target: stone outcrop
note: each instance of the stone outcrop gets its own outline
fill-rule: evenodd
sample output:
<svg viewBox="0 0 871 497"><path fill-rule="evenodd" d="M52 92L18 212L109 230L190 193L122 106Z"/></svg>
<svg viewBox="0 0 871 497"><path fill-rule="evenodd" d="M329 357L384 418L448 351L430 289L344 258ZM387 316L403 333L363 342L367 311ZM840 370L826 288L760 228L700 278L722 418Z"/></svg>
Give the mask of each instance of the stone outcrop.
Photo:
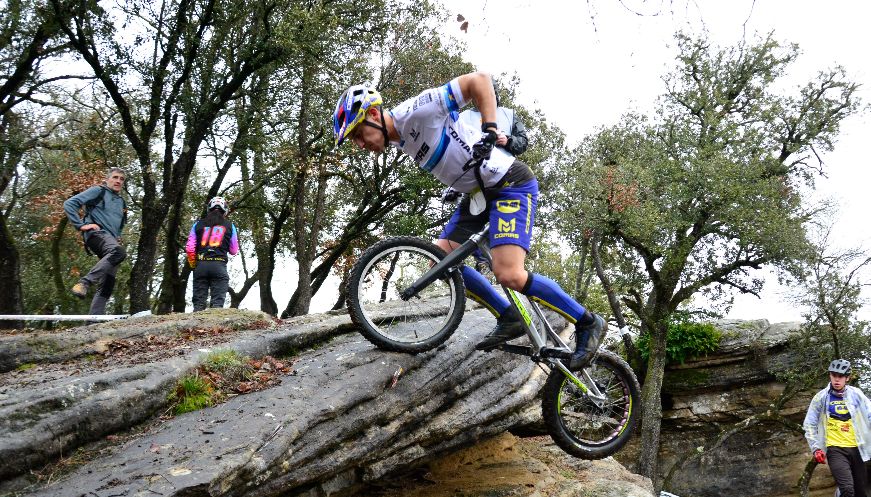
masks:
<svg viewBox="0 0 871 497"><path fill-rule="evenodd" d="M613 458L591 461L581 460L567 455L553 444L549 437L517 438L507 432L470 447L431 461L425 467L376 482L361 489L358 495L377 495L381 497L485 497L503 496L522 497L653 497L653 486L649 479L631 473Z"/></svg>
<svg viewBox="0 0 871 497"><path fill-rule="evenodd" d="M787 339L800 323L769 323L765 320L747 321L725 320L714 323L724 336L719 351L708 356L689 360L684 364L667 367L664 381L660 461L660 470L663 477L676 462L701 447L709 446L720 432L753 415L764 412L785 388L771 373L792 362ZM802 434L777 423L765 423L740 431L715 450L709 450L677 471L665 489L677 495L699 497L719 497L725 495L739 495L743 497L798 496L797 483L810 458L808 447ZM797 395L780 411L788 420L801 425L814 389ZM833 495L833 482L827 466L817 466L810 485L817 495ZM631 468L637 456L638 437L615 457ZM822 387L825 375L820 373Z"/></svg>
<svg viewBox="0 0 871 497"><path fill-rule="evenodd" d="M3 461L0 492L42 495L308 495L312 496L346 494L391 474L425 466L434 459L486 440L524 422L546 375L529 359L500 352L478 353L473 347L494 325L489 313L469 308L460 329L439 349L416 355L380 352L356 333L344 312L308 316L276 324L262 316L239 315L233 311L209 311L195 315L157 316L74 329L58 333L2 336L22 353L14 368L0 375L0 457ZM233 397L217 406L157 421L168 405L168 394L181 376L192 370L210 349L230 349L251 357L276 356L293 365L293 372L283 377L277 387ZM94 440L102 440L101 450L88 453L90 460L62 476L53 476L49 485L29 483L27 473ZM38 342L54 344L29 353L28 345ZM137 435L124 429L148 421ZM134 353L113 355L113 351L138 350ZM553 314L555 326L562 321Z"/></svg>

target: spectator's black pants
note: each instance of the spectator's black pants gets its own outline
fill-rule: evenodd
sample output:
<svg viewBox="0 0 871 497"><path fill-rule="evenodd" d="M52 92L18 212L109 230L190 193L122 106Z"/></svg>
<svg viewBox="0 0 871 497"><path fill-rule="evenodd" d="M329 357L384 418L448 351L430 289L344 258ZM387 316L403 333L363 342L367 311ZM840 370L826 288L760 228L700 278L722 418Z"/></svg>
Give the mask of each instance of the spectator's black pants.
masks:
<svg viewBox="0 0 871 497"><path fill-rule="evenodd" d="M98 230L85 233L85 243L88 249L100 259L97 263L81 280L87 283L89 287L100 286L99 290L94 294L89 312L92 316L105 314L106 305L114 289L118 267L126 258L126 252L115 237L103 230Z"/></svg>
<svg viewBox="0 0 871 497"><path fill-rule="evenodd" d="M226 261L199 261L193 273L193 311L205 310L206 306L206 301L211 293L210 307L215 308L220 308L224 306L225 298L228 290L229 280Z"/></svg>
<svg viewBox="0 0 871 497"><path fill-rule="evenodd" d="M865 491L867 485L865 465L857 448L853 447L848 448L844 447L829 446L826 451L827 461L840 493L840 497L867 497Z"/></svg>

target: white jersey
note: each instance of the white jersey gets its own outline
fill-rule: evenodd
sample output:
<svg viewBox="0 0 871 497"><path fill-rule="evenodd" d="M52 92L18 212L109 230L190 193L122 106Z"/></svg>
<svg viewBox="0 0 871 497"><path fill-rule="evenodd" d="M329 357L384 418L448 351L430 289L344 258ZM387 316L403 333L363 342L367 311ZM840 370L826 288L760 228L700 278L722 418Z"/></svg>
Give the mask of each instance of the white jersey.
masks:
<svg viewBox="0 0 871 497"><path fill-rule="evenodd" d="M497 107L496 112L496 121L498 130L507 135L511 135L513 130L514 120L514 110L502 107ZM459 115L459 120L467 124L476 128L480 128L483 121L480 112L474 109L465 109Z"/></svg>
<svg viewBox="0 0 871 497"><path fill-rule="evenodd" d="M419 166L432 174L444 184L464 193L470 193L479 188L473 169L462 170L471 158L472 146L482 139L483 133L479 128L458 120L460 109L468 103L465 96L461 93L458 81L454 79L443 86L427 90L403 102L389 111L400 138L399 142L391 142L414 159ZM503 149L494 146L490 159L480 167L481 178L486 187L494 186L507 172L515 158Z"/></svg>

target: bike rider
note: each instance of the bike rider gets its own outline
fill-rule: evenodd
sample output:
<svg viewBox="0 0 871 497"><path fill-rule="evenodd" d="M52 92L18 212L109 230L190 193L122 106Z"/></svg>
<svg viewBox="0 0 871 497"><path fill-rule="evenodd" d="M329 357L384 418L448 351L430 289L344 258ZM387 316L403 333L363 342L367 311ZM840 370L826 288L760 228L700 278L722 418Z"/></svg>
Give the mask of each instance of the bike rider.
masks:
<svg viewBox="0 0 871 497"><path fill-rule="evenodd" d="M589 364L608 326L603 318L585 309L548 277L525 270L524 262L529 249L538 193L538 184L530 167L494 145L497 139L496 99L490 75L477 72L460 76L440 87L429 89L389 110L382 110L382 97L376 89L366 84L352 86L340 96L333 118L336 147L348 139L360 148L376 153L383 153L388 145L393 145L412 157L419 166L453 189L466 194L435 244L449 253L489 222L493 272L500 284L524 294L557 311L576 327L577 344L569 365L575 369ZM484 351L524 334L521 319L505 297L496 291L485 277L465 264L461 274L470 297L485 305L497 318L496 328L475 347ZM479 110L483 121L480 130L458 120L460 109L472 101ZM474 158L483 160L478 167L471 167Z"/></svg>
<svg viewBox="0 0 871 497"><path fill-rule="evenodd" d="M834 359L828 369L830 383L813 397L803 424L806 439L817 463L825 464L827 460L841 497L865 496L866 480L865 462L871 458L871 402L859 388L847 385L852 371L850 363L843 359Z"/></svg>

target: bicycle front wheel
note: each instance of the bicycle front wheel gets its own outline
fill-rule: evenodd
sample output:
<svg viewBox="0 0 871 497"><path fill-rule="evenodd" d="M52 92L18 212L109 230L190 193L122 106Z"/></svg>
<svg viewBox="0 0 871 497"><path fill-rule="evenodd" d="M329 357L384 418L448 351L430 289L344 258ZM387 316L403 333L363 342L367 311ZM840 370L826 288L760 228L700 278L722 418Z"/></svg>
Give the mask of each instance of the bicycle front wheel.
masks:
<svg viewBox="0 0 871 497"><path fill-rule="evenodd" d="M543 420L549 433L557 445L571 455L585 459L601 459L614 454L629 440L637 424L640 405L640 386L630 367L616 354L603 349L587 370L600 392L604 395L604 399L594 399L571 381L563 372L555 368L551 372L542 391L542 410Z"/></svg>
<svg viewBox="0 0 871 497"><path fill-rule="evenodd" d="M432 243L413 237L396 237L379 242L363 253L352 269L349 280L348 305L351 319L360 329L365 338L381 349L401 352L416 353L430 350L445 342L459 325L464 310L465 300L462 278L459 271L453 270L436 280L413 297L407 300L400 299L400 294L446 255L444 251Z"/></svg>

